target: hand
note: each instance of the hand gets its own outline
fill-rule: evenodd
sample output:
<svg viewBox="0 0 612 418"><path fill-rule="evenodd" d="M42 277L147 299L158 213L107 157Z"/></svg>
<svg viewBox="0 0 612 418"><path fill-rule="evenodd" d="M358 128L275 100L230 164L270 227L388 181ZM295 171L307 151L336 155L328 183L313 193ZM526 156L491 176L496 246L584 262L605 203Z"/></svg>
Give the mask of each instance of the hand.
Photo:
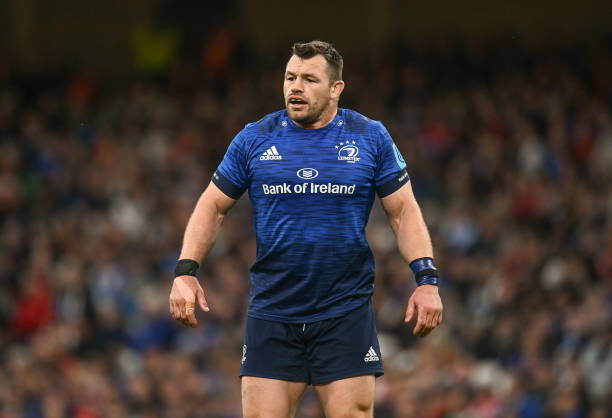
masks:
<svg viewBox="0 0 612 418"><path fill-rule="evenodd" d="M417 288L409 299L405 319L406 323L410 322L416 310L417 313L417 323L412 333L417 336L422 337L427 335L442 322L442 318L443 306L438 291L438 287L433 285L422 285Z"/></svg>
<svg viewBox="0 0 612 418"><path fill-rule="evenodd" d="M197 324L197 320L195 314L195 302L197 298L200 308L207 313L209 310L204 294L203 290L196 277L192 276L180 276L175 278L169 297L170 313L173 318L187 326L194 328Z"/></svg>

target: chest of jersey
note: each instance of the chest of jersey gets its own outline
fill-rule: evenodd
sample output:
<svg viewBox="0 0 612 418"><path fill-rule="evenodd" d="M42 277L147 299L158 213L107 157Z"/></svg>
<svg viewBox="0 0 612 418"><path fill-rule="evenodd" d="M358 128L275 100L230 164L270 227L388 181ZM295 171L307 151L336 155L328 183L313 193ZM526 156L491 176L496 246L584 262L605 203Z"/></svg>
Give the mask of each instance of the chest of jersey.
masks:
<svg viewBox="0 0 612 418"><path fill-rule="evenodd" d="M334 129L323 132L312 131L296 135L281 131L256 137L250 148L248 158L248 168L250 179L250 193L273 196L284 195L325 195L352 196L371 191L376 168L376 151L367 137L339 129Z"/></svg>

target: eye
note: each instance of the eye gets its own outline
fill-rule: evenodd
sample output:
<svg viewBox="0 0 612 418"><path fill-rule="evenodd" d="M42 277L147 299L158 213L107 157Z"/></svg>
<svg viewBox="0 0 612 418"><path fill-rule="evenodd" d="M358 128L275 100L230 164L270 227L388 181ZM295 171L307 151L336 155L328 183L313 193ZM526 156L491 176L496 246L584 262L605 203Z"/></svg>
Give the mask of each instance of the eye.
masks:
<svg viewBox="0 0 612 418"><path fill-rule="evenodd" d="M296 77L292 76L289 75L284 78L289 81L293 81L295 78Z"/></svg>

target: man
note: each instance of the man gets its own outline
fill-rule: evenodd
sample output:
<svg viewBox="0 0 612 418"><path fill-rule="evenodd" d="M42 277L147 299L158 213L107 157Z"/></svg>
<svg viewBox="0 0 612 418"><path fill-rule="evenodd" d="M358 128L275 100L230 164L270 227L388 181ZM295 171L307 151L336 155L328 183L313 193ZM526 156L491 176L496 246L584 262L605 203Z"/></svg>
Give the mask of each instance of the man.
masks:
<svg viewBox="0 0 612 418"><path fill-rule="evenodd" d="M202 288L195 277L197 268L212 246L224 217L243 192L248 189L253 208L258 257L251 269L251 289L241 370L244 417L292 417L307 385L312 383L320 397L327 417L369 417L373 415L374 379L384 373L371 302L374 277L373 257L365 237L365 229L376 191L388 216L401 253L414 271L418 286L408 302L405 321L417 318L414 335L425 336L442 321L442 306L437 287L438 273L433 263L431 242L419 208L414 198L403 158L382 124L350 110L338 108L338 102L345 85L342 79L343 58L328 42L314 41L307 43L296 43L286 67L284 82L285 109L268 115L258 122L247 125L232 141L210 184L200 198L188 223L170 297L170 311L173 318L188 326L196 326L195 301L204 312L209 310Z"/></svg>

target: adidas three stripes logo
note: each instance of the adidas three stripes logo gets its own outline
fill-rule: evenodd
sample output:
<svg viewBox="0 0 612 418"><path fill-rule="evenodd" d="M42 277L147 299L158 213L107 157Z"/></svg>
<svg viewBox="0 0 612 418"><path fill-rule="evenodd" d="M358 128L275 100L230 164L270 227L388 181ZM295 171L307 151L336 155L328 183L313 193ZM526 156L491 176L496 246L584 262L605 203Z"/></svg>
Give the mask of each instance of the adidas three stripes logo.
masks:
<svg viewBox="0 0 612 418"><path fill-rule="evenodd" d="M367 362L378 361L380 360L377 354L373 348L374 347L370 347L364 358L364 361Z"/></svg>
<svg viewBox="0 0 612 418"><path fill-rule="evenodd" d="M279 153L275 146L272 146L266 150L260 157L260 160L282 160L282 157Z"/></svg>

